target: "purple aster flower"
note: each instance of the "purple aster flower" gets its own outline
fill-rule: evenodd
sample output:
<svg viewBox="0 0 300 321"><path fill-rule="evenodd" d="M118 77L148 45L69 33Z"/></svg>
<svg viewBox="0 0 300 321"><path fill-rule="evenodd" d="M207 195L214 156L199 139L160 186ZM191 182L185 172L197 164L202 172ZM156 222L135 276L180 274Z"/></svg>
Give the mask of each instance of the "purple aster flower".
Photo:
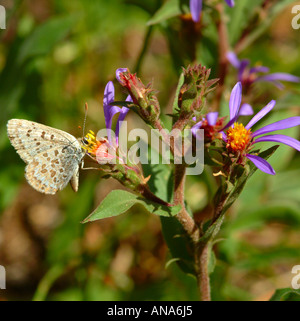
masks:
<svg viewBox="0 0 300 321"><path fill-rule="evenodd" d="M190 10L192 17L193 21L195 22L199 22L200 20L200 15L202 11L202 0L190 0ZM233 7L234 5L234 0L225 0L228 6Z"/></svg>
<svg viewBox="0 0 300 321"><path fill-rule="evenodd" d="M103 105L105 120L106 128L108 131L108 140L111 144L112 142L111 134L112 128L112 120L115 114L119 113L119 116L117 120L115 136L116 136L116 142L118 146L118 139L120 127L120 123L125 119L125 117L129 110L129 108L125 107L121 107L110 105L113 103L115 95L115 90L112 81L109 81L106 86L104 92ZM132 101L131 97L129 95L126 99L126 101Z"/></svg>
<svg viewBox="0 0 300 321"><path fill-rule="evenodd" d="M120 74L124 72L127 72L128 70L128 68L118 68L116 71L116 79L119 80L117 81L121 83L122 81L120 78Z"/></svg>
<svg viewBox="0 0 300 321"><path fill-rule="evenodd" d="M276 73L266 74L269 72L269 68L264 66L250 67L250 60L246 59L239 60L234 52L227 52L227 58L233 67L235 67L238 71L237 79L245 86L249 86L255 82L265 81L272 83L280 89L281 89L285 86L279 81L297 82L296 83L300 82L300 78L296 76L286 73ZM264 73L265 75L259 75L259 73Z"/></svg>
<svg viewBox="0 0 300 321"><path fill-rule="evenodd" d="M82 140L83 145L82 146L87 152L89 156L96 160L100 164L115 163L118 159L120 163L125 163L120 149L119 142L119 137L120 127L123 121L129 110L126 106L120 107L113 105L115 97L115 90L112 81L109 81L106 86L104 92L103 105L106 129L107 131L107 138L101 137L96 136L94 132L90 131ZM118 112L119 114L117 121L115 135L112 139L112 122L113 118ZM126 99L126 101L133 101L129 95Z"/></svg>
<svg viewBox="0 0 300 321"><path fill-rule="evenodd" d="M279 134L265 135L274 131L286 129L300 125L300 116L291 117L271 124L263 127L253 132L250 130L254 125L272 110L276 103L274 100L272 100L252 118L246 126L240 123L234 122L232 124L228 123L226 127L230 124L229 128L223 136L227 149L233 154L238 155L240 164L245 157L255 164L255 166L264 172L275 176L275 172L271 165L264 159L256 155L250 153L253 145L257 143L267 141L281 143L289 146L299 151L300 151L300 141L288 136ZM240 82L233 89L229 105L230 113L232 120L236 119L240 109L240 102L242 98L242 87Z"/></svg>
<svg viewBox="0 0 300 321"><path fill-rule="evenodd" d="M103 164L115 162L117 158L120 163L124 163L123 159L120 157L119 144L119 135L120 127L126 116L130 108L125 107L121 107L112 105L114 101L115 95L115 90L112 81L109 81L106 86L104 92L103 105L105 121L107 132L107 139L100 140L100 144L96 141L96 149L94 150L94 154L98 163ZM118 112L119 114L116 125L115 139L112 138L112 119ZM133 101L129 95L126 99L126 101Z"/></svg>
<svg viewBox="0 0 300 321"><path fill-rule="evenodd" d="M196 133L199 128L204 129L204 135L206 141L210 141L220 136L220 132L223 136L223 131L230 126L236 121L239 116L248 116L254 114L252 107L248 104L241 104L242 97L240 94L242 87L241 83L237 83L233 89L231 93L229 104L229 108L230 114L228 123L224 125L225 117L219 118L219 112L211 112L207 114L205 118L204 118L193 126L191 130L193 134L197 137ZM196 119L194 116L193 120L196 121ZM235 108L236 105L239 108Z"/></svg>

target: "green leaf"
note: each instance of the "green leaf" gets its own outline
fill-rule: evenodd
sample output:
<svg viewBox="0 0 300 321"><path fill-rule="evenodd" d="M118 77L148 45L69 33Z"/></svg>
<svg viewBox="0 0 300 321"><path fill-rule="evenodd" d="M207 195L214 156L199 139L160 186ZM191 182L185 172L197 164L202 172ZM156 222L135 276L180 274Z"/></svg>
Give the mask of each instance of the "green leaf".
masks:
<svg viewBox="0 0 300 321"><path fill-rule="evenodd" d="M139 115L139 106L133 103L134 102L122 101L115 101L111 103L111 107L113 105L121 107L125 107L129 108L135 112L135 113Z"/></svg>
<svg viewBox="0 0 300 321"><path fill-rule="evenodd" d="M164 3L153 16L147 23L148 26L157 24L162 22L166 20L184 13L183 9L181 5L181 0L169 0Z"/></svg>
<svg viewBox="0 0 300 321"><path fill-rule="evenodd" d="M114 106L112 105L123 107L132 108L134 105L137 109L138 106L133 103L134 102L124 101L114 101L109 105Z"/></svg>
<svg viewBox="0 0 300 321"><path fill-rule="evenodd" d="M173 119L174 123L177 117L178 118L179 109L178 102L180 91L181 88L184 82L184 73L182 72L180 76L176 90L175 97L174 95L173 110L173 115L171 116L175 117Z"/></svg>
<svg viewBox="0 0 300 321"><path fill-rule="evenodd" d="M97 220L115 216L125 213L129 209L136 204L142 204L147 211L156 215L169 217L176 215L180 211L181 207L179 206L169 207L152 202L143 198L139 196L126 191L120 190L115 190L110 192L107 196L95 210L86 218L81 223L91 222Z"/></svg>
<svg viewBox="0 0 300 321"><path fill-rule="evenodd" d="M248 179L256 172L257 168L253 163L252 164L251 162L249 171L244 171L240 178L239 178L235 187L231 193L230 194L223 208L223 212L226 212L227 210L234 202L239 196L243 190L244 187ZM276 151L279 146L280 145L277 145L270 148L265 151L258 154L258 156L266 160Z"/></svg>
<svg viewBox="0 0 300 321"><path fill-rule="evenodd" d="M300 301L300 290L297 290L289 288L286 288L282 289L277 289L271 298L270 301Z"/></svg>
<svg viewBox="0 0 300 321"><path fill-rule="evenodd" d="M224 213L226 212L223 212L216 220L215 222L208 227L204 234L200 239L199 241L204 243L208 243L209 241L214 239L219 231L224 220Z"/></svg>
<svg viewBox="0 0 300 321"><path fill-rule="evenodd" d="M248 169L245 167L242 172L235 185L233 187L232 183L225 181L220 187L216 194L215 199L215 204L218 204L222 199L223 201L222 210L219 214L218 218L209 226L200 240L202 242L208 242L216 237L217 233L218 233L223 222L224 218L226 212L239 196L243 190L244 187L247 181L254 173L258 169L255 165L251 163ZM263 159L268 159L276 150L280 146L276 145L259 154Z"/></svg>
<svg viewBox="0 0 300 321"><path fill-rule="evenodd" d="M239 269L250 270L264 270L280 261L285 262L298 260L299 256L299 248L293 248L289 246L279 245L273 247L269 249L265 249L261 252L257 252L257 248L248 244L241 242L238 246L244 253L244 258L240 257L236 263L235 262L235 267ZM291 275L291 280L293 277Z"/></svg>
<svg viewBox="0 0 300 321"><path fill-rule="evenodd" d="M25 61L30 58L34 56L45 54L49 54L52 48L68 34L70 30L77 20L77 16L69 16L65 17L54 18L49 20L40 26L36 28L32 34L25 40L20 49L19 54L16 61L19 66Z"/></svg>
<svg viewBox="0 0 300 321"><path fill-rule="evenodd" d="M188 274L195 274L194 268L193 253L192 245L187 235L183 229L181 225L177 220L173 218L161 217L162 231L165 240L167 244L171 254L182 271Z"/></svg>
<svg viewBox="0 0 300 321"><path fill-rule="evenodd" d="M213 273L216 266L216 262L217 260L214 252L212 248L212 243L209 247L209 252L208 269L208 273L211 274Z"/></svg>
<svg viewBox="0 0 300 321"><path fill-rule="evenodd" d="M173 184L173 178L172 174L171 167L165 164L162 164L162 158L157 150L149 148L149 155L151 152L151 157L156 157L154 158L158 160L156 165L149 162L149 164L143 164L143 168L144 176L146 177L150 176L150 180L148 181L148 185L150 189L155 195L161 199L170 203L172 202Z"/></svg>
<svg viewBox="0 0 300 321"><path fill-rule="evenodd" d="M162 228L162 233L169 249L172 257L170 264L166 263L168 267L172 262L176 262L182 271L188 274L194 274L192 247L191 243L182 226L175 217L160 217ZM173 174L169 166L161 164L144 164L143 168L145 176L151 175L151 178L148 184L152 192L154 192L156 196L168 202L172 202L173 195L172 187L173 189Z"/></svg>
<svg viewBox="0 0 300 321"><path fill-rule="evenodd" d="M277 15L283 11L285 7L295 2L295 0L281 0L274 4L269 11L268 14L259 25L255 28L251 27L251 32L245 38L239 46L239 51L242 51L253 44L259 37L263 35L273 22ZM241 31L240 27L236 30L233 29L233 25L229 30L230 40L232 46L238 38L238 32L239 34ZM251 16L247 13L241 18L246 19L243 21L247 21L246 17ZM232 15L230 19L229 24L231 23L231 20L234 16L236 12L232 11ZM236 3L246 3L246 1L240 1ZM256 3L253 1L254 5ZM231 31L233 33L231 36ZM252 0L249 1L252 2Z"/></svg>
<svg viewBox="0 0 300 321"><path fill-rule="evenodd" d="M252 229L265 226L269 222L281 222L294 227L292 228L300 228L300 212L298 204L279 198L277 202L273 201L273 202L268 201L263 203L263 206L259 203L253 205L238 212L240 213L230 225L230 230L233 231L249 230Z"/></svg>
<svg viewBox="0 0 300 321"><path fill-rule="evenodd" d="M234 8L228 8L227 12L230 16L228 23L228 32L231 44L235 44L252 17L255 11L261 6L262 0L245 0L241 1L236 1Z"/></svg>

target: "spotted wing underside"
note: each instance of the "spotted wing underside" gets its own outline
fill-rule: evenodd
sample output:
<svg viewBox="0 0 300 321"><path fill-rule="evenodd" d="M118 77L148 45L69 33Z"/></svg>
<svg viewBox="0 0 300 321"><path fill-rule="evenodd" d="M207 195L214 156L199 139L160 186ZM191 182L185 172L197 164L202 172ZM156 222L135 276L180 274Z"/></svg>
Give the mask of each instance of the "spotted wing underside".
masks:
<svg viewBox="0 0 300 321"><path fill-rule="evenodd" d="M48 150L57 146L64 146L69 143L70 144L75 144L74 147L80 148L80 145L75 137L63 131L31 121L20 119L12 119L8 121L7 126L8 136L12 144L22 159L27 163L31 161L33 157L40 153Z"/></svg>
<svg viewBox="0 0 300 321"><path fill-rule="evenodd" d="M58 190L62 190L70 181L72 187L74 191L78 191L79 179L79 165L84 155L82 151L79 143L75 137L63 131L37 123L26 120L18 119L12 119L7 123L8 136L12 144L20 156L27 164L25 171L25 177L31 186L40 192L47 194L55 194Z"/></svg>
<svg viewBox="0 0 300 321"><path fill-rule="evenodd" d="M58 190L62 190L68 183L71 179L73 180L77 178L77 190L78 188L78 176L79 166L78 162L73 161L75 156L71 154L67 156L62 148L57 148L55 147L39 154L26 166L25 172L25 176L30 185L34 188L40 192L47 194L55 194Z"/></svg>

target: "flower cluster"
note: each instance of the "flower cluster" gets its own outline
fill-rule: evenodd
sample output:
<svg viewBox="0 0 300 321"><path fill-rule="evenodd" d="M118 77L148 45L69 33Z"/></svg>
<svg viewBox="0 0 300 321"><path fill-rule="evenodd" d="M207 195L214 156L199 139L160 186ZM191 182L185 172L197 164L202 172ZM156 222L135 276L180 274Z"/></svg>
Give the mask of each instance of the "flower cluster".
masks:
<svg viewBox="0 0 300 321"><path fill-rule="evenodd" d="M205 142L209 142L217 138L222 137L222 133L224 129L228 128L230 126L234 123L236 119L236 115L231 112L229 122L225 123L225 117L219 117L219 112L210 112L200 121L195 124L191 129L193 134L196 135L197 130L201 128L204 130ZM248 104L242 104L238 112L238 116L248 116L253 114L253 108ZM196 117L194 117L193 120L196 121ZM231 100L234 99L232 95Z"/></svg>
<svg viewBox="0 0 300 321"><path fill-rule="evenodd" d="M251 129L254 125L271 111L276 103L273 99L253 117L246 126L237 121L240 115L250 115L252 111L251 105L241 105L242 97L242 85L239 81L232 90L229 105L230 119L228 123L222 127L224 119L218 119L218 113L210 113L206 115L205 119L197 123L192 129L194 135L198 128L204 129L206 137L212 139L221 139L225 145L227 151L227 155L236 159L237 163L244 164L247 159L254 163L257 168L268 174L274 175L275 171L269 163L264 159L251 152L254 144L262 142L275 142L285 144L300 152L300 141L288 136L280 134L266 135L272 132L293 127L300 125L300 116L296 116L281 120L263 127L254 131Z"/></svg>

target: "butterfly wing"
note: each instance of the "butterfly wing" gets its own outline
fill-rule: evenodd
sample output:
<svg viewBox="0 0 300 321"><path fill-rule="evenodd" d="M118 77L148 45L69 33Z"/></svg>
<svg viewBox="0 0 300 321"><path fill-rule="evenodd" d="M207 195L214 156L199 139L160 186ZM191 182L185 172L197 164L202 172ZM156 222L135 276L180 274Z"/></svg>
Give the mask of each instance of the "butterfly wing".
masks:
<svg viewBox="0 0 300 321"><path fill-rule="evenodd" d="M70 181L74 191L78 191L79 166L84 154L78 141L75 137L63 131L37 123L25 120L17 119L12 119L7 123L8 136L12 144L20 156L27 164L25 171L25 176L30 185L40 192L47 194L54 194L59 190L63 189Z"/></svg>
<svg viewBox="0 0 300 321"><path fill-rule="evenodd" d="M38 191L47 194L55 194L58 190L62 190L68 183L71 179L73 182L75 176L77 180L76 188L72 187L76 192L78 188L78 178L79 166L82 156L80 153L76 154L76 150L71 146L67 146L65 147L55 147L39 154L32 159L26 167L25 172L25 176L30 185Z"/></svg>
<svg viewBox="0 0 300 321"><path fill-rule="evenodd" d="M76 170L74 172L73 176L71 177L70 184L73 190L76 192L78 191L79 183L79 165L78 165Z"/></svg>
<svg viewBox="0 0 300 321"><path fill-rule="evenodd" d="M8 136L12 144L22 159L27 163L28 163L38 154L60 145L64 146L68 144L76 144L76 147L80 146L76 138L73 136L63 131L31 121L20 119L12 119L8 121L7 126Z"/></svg>

